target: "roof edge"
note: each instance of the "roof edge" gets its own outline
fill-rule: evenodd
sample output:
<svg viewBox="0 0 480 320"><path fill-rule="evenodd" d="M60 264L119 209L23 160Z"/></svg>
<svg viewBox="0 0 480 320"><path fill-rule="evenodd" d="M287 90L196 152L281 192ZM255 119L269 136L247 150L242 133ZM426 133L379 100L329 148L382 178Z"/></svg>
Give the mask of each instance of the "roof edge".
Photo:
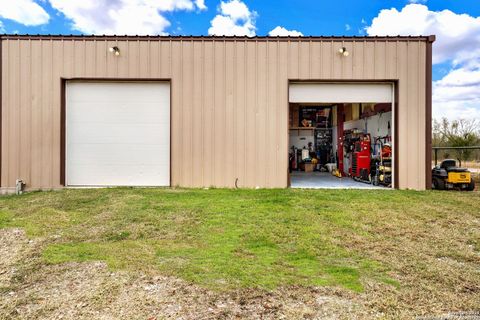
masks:
<svg viewBox="0 0 480 320"><path fill-rule="evenodd" d="M72 35L52 35L48 34L44 35L40 34L35 35L23 34L1 34L0 37L3 40L75 40L161 40L212 41L234 41L239 40L244 41L248 40L253 41L422 41L435 42L435 35L423 36L336 36L311 36L293 37L289 36L285 37L257 36L252 37L244 36L175 36L153 35Z"/></svg>

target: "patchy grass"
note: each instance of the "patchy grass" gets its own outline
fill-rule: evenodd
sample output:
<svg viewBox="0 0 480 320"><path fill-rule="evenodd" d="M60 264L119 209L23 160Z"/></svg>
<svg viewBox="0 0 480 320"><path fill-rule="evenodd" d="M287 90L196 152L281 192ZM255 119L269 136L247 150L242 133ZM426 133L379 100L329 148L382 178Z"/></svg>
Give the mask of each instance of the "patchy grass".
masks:
<svg viewBox="0 0 480 320"><path fill-rule="evenodd" d="M115 188L114 189L70 190L31 193L0 198L0 227L23 227L29 236L46 239L41 254L45 264L102 260L112 269L139 270L146 273L176 276L212 289L227 290L242 288L272 289L281 286L337 286L359 293L372 286L379 290L374 303L389 309L407 305L407 301L427 304L436 298L447 306L479 305L480 279L477 266L480 261L480 224L479 193L360 190L305 190L145 189Z"/></svg>

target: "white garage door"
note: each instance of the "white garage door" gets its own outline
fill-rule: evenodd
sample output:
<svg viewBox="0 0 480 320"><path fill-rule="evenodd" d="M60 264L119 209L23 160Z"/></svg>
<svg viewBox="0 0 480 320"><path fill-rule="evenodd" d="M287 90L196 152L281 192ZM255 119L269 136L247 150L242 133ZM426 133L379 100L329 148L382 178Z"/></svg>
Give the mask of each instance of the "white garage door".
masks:
<svg viewBox="0 0 480 320"><path fill-rule="evenodd" d="M289 102L294 103L391 103L393 100L393 84L387 83L291 83L289 90Z"/></svg>
<svg viewBox="0 0 480 320"><path fill-rule="evenodd" d="M170 182L170 84L165 82L67 82L66 89L66 185L71 186L169 186Z"/></svg>

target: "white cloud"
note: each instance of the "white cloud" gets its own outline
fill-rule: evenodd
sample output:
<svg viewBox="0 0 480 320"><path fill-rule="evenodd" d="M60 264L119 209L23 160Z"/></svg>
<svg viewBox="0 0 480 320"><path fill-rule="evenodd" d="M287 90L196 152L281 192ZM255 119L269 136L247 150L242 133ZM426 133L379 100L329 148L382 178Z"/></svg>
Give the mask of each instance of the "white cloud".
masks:
<svg viewBox="0 0 480 320"><path fill-rule="evenodd" d="M255 19L257 15L256 11L251 11L246 5L245 3L239 0L231 0L224 2L222 0L218 9L219 13L211 21L211 26L208 31L208 35L227 36L235 36L233 35L242 36L255 36Z"/></svg>
<svg viewBox="0 0 480 320"><path fill-rule="evenodd" d="M475 17L465 14L457 14L449 10L437 11L430 11L427 6L419 4L409 4L399 11L395 8L382 10L373 20L371 25L365 28L368 35L426 35L435 34L437 38L433 46L433 64L444 63L451 63L451 69L443 78L433 83L433 118L446 117L450 119L461 118L475 118L480 119L480 17Z"/></svg>
<svg viewBox="0 0 480 320"><path fill-rule="evenodd" d="M443 78L436 83L442 86L459 87L469 86L480 85L480 69L473 70L463 69L465 68L460 68L452 71Z"/></svg>
<svg viewBox="0 0 480 320"><path fill-rule="evenodd" d="M270 31L268 35L271 36L277 36L284 37L288 36L297 37L303 36L303 33L300 32L296 30L287 30L286 28L279 26L277 26L277 27Z"/></svg>
<svg viewBox="0 0 480 320"><path fill-rule="evenodd" d="M345 29L346 31L350 31L351 30L351 26L349 24L345 24Z"/></svg>
<svg viewBox="0 0 480 320"><path fill-rule="evenodd" d="M228 2L221 2L220 7L220 11L222 15L229 16L235 20L247 20L251 17L251 13L249 9L246 5L246 4L241 1L237 0L232 0Z"/></svg>
<svg viewBox="0 0 480 320"><path fill-rule="evenodd" d="M475 69L463 68L459 68L451 71L445 77L433 83L433 114L435 118L447 117L451 119L458 118L473 118L480 119L480 68Z"/></svg>
<svg viewBox="0 0 480 320"><path fill-rule="evenodd" d="M179 10L190 11L197 9L202 10L207 9L203 0L164 0L160 1L156 0L71 0L67 1L61 0L50 0L52 7L64 14L66 18L70 19L73 23L72 28L85 33L96 34L136 34L140 35L157 34L165 34L165 29L170 26L170 22L161 13Z"/></svg>
<svg viewBox="0 0 480 320"><path fill-rule="evenodd" d="M409 3L425 3L428 1L426 0L408 0Z"/></svg>
<svg viewBox="0 0 480 320"><path fill-rule="evenodd" d="M13 20L19 23L29 26L35 26L44 24L48 23L50 17L46 11L38 4L32 0L0 0L0 17L7 19Z"/></svg>
<svg viewBox="0 0 480 320"><path fill-rule="evenodd" d="M204 0L195 0L195 5L196 5L198 9L202 10L206 10L207 8L204 2Z"/></svg>
<svg viewBox="0 0 480 320"><path fill-rule="evenodd" d="M480 17L475 17L465 14L457 14L449 10L438 11L430 11L427 6L419 4L408 4L400 11L394 8L381 10L377 17L373 19L372 24L366 28L367 35L427 35L434 34L438 37L434 44L433 57L434 63L440 63L445 61L452 60L456 64L462 63L472 58L480 55Z"/></svg>

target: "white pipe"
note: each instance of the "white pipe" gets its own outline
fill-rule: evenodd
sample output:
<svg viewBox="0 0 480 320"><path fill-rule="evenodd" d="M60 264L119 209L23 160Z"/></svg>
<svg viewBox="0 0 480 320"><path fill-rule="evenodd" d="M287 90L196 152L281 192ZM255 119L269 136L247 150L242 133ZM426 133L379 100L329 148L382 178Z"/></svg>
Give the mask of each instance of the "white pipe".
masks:
<svg viewBox="0 0 480 320"><path fill-rule="evenodd" d="M23 194L23 190L25 185L25 182L21 179L17 179L16 182L16 189L15 193L16 195L20 195Z"/></svg>

